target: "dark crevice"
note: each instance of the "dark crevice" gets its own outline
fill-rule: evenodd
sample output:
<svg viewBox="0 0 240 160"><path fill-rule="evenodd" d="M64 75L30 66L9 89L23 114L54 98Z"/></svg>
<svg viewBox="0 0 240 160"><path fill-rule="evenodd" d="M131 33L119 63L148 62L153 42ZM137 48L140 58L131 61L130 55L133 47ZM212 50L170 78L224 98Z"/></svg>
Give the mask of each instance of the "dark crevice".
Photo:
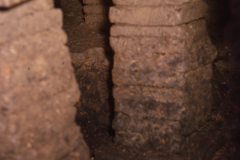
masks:
<svg viewBox="0 0 240 160"><path fill-rule="evenodd" d="M109 67L101 65L97 57L85 56L86 60L92 64L87 66L85 63L77 64L77 60L72 56L72 63L81 94L79 101L75 106L77 111L75 119L76 123L81 127L81 131L86 142L90 148L91 156L94 156L94 152L98 149L99 146L105 143L112 142L112 138L115 133L111 125L114 115L114 100L112 94L112 89L113 87L111 71L113 66L113 52L109 46L110 22L108 21L102 23L90 24L85 23L83 8L84 5L82 0L71 0L70 2L66 0L55 0L55 7L63 9L63 27L68 37L67 45L72 55L85 55L87 50L97 47L102 47L105 51L105 57L109 63ZM105 96L109 97L106 99L103 97Z"/></svg>

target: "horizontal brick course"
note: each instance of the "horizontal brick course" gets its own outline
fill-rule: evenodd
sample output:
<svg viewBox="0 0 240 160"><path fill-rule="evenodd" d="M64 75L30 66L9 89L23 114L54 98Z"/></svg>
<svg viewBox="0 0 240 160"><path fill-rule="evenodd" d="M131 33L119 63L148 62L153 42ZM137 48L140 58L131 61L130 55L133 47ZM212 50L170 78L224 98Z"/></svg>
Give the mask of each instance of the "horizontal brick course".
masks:
<svg viewBox="0 0 240 160"><path fill-rule="evenodd" d="M180 24L187 23L194 20L199 19L204 17L206 13L207 6L205 2L199 1L201 2L188 3L180 5L164 5L153 7L145 7L147 6L142 7L122 6L110 7L110 11L109 18L112 23L122 23L126 24L143 25L153 26L164 25L175 25Z"/></svg>

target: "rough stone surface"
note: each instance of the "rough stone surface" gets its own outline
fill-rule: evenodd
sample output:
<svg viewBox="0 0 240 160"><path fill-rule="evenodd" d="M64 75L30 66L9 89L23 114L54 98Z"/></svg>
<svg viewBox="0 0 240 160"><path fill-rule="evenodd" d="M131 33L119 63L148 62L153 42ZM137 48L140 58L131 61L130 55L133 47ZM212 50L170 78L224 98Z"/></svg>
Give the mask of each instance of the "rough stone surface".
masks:
<svg viewBox="0 0 240 160"><path fill-rule="evenodd" d="M205 35L206 35L206 22L203 20L197 20L190 23L185 24L176 26L156 26L158 27L152 26L143 26L123 25L113 25L111 28L110 33L112 37L126 36L127 37L138 36L142 36L161 37L168 38L172 37L183 40L188 39L195 41L198 40Z"/></svg>
<svg viewBox="0 0 240 160"><path fill-rule="evenodd" d="M31 2L24 3L12 9L6 10L0 12L1 21L0 26L1 30L0 55L0 142L0 159L5 160L31 160L35 159L42 160L50 160L61 159L68 156L74 149L82 160L89 160L89 152L88 148L83 140L80 129L74 122L76 110L73 106L76 102L80 95L71 64L71 60L68 49L64 45L66 42L66 36L61 29L61 15L60 11L52 8L52 4L47 0L44 3L43 0L35 0ZM20 13L13 17L16 13Z"/></svg>
<svg viewBox="0 0 240 160"><path fill-rule="evenodd" d="M140 151L135 148L125 147L110 143L111 144L102 145L95 153L95 160L110 160L114 159L119 160L134 160L132 159L141 160L160 160L158 159L165 160L187 160L191 159L202 160L212 160L220 154L216 151L220 149L222 145L226 142L226 138L223 133L222 130L217 127L217 122L212 121L208 123L202 128L197 132L191 135L186 139L181 147L181 154L175 154L168 152L161 151L155 152L149 149L142 150Z"/></svg>
<svg viewBox="0 0 240 160"><path fill-rule="evenodd" d="M26 1L28 0L0 0L0 7L7 8L11 7L12 6L16 5L22 2Z"/></svg>
<svg viewBox="0 0 240 160"><path fill-rule="evenodd" d="M200 1L198 2L188 3L180 5L165 5L150 7L142 7L124 6L120 6L110 7L109 14L109 18L112 23L123 23L125 24L144 25L152 26L157 25L174 25L186 23L194 20L199 19L204 17L206 12L207 6L205 2Z"/></svg>
<svg viewBox="0 0 240 160"><path fill-rule="evenodd" d="M117 113L113 122L113 127L116 131L116 142L129 146L141 148L151 148L154 150L163 150L167 151L170 150L177 151L183 139L183 135L188 135L203 125L206 121L210 119L210 115L212 103L212 95L210 79L211 79L211 67L210 65L200 68L196 71L189 73L189 77L185 77L186 81L186 85L184 90L161 88L163 89L139 86L119 87L115 87L113 91L115 102L115 110Z"/></svg>
<svg viewBox="0 0 240 160"><path fill-rule="evenodd" d="M141 85L146 86L169 87L176 87L183 88L186 83L184 74L199 67L212 63L217 54L216 49L211 43L203 27L204 23L200 22L194 22L194 23L182 26L170 27L171 28L165 27L154 28L150 31L146 31L148 27L135 27L139 32L135 35L136 31L131 33L134 27L120 26L113 26L111 33L113 35L110 39L110 43L115 53L114 57L116 61L115 60L113 71L113 80L114 84L119 85L123 84L126 85ZM191 32L187 32L191 27ZM198 33L197 31L198 27L200 28ZM200 26L196 24L202 24Z"/></svg>
<svg viewBox="0 0 240 160"><path fill-rule="evenodd" d="M4 11L0 10L0 25L2 25L4 23L9 23L13 21L15 21L19 19L28 14L31 14L41 12L47 9L53 8L53 1L51 0L41 0L43 1L36 0L32 0L22 5L20 6L22 7L17 7L11 8L11 12Z"/></svg>
<svg viewBox="0 0 240 160"><path fill-rule="evenodd" d="M115 5L132 6L155 6L165 4L175 4L173 5L187 3L198 1L200 0L150 0L146 1L140 0L113 0L113 2Z"/></svg>
<svg viewBox="0 0 240 160"><path fill-rule="evenodd" d="M111 27L110 43L115 53L114 58L114 66L112 71L114 87L113 92L116 113L113 122L113 127L116 133L114 140L116 143L143 151L174 152L183 152L192 147L192 151L197 153L198 148L190 146L200 142L197 136L191 139L187 139L196 132L199 133L200 129L207 121L211 119L212 97L211 83L212 69L211 64L217 55L216 48L212 45L207 33L205 20L200 19L204 17L207 7L205 2L199 1L184 3L186 1L179 1L173 4L172 1L167 1L172 4L167 4L162 1L155 2L150 0L151 3L134 1L121 1L115 0L114 2L117 6L110 8L110 21L116 24ZM206 152L206 150L200 150L199 152Z"/></svg>
<svg viewBox="0 0 240 160"><path fill-rule="evenodd" d="M141 85L145 86L166 87L174 87L183 88L186 84L186 77L185 72L189 71L189 69L196 69L196 68L210 63L215 58L215 54L213 55L209 55L206 53L216 53L215 50L206 48L210 45L205 45L203 40L199 42L194 45L193 44L189 50L187 49L181 53L188 53L188 55L182 55L178 52L174 52L167 55L155 54L148 56L139 54L139 55L135 54L131 54L131 50L122 54L116 55L120 52L116 52L115 58L119 61L114 62L113 75L113 80L114 84L119 85ZM131 42L123 39L122 43L127 42ZM131 43L128 43L130 47ZM196 61L200 59L200 62ZM201 56L206 56L206 58L204 57Z"/></svg>
<svg viewBox="0 0 240 160"><path fill-rule="evenodd" d="M0 25L0 31L1 29L0 36L0 44L4 42L6 42L10 41L15 38L26 35L35 33L36 32L52 27L54 27L61 26L62 18L62 12L59 10L46 10L43 12L35 12L31 14L28 14L23 17L20 18L19 21L15 20L11 21L9 21ZM9 19L12 14L11 13L8 15ZM16 32L12 32L13 29Z"/></svg>
<svg viewBox="0 0 240 160"><path fill-rule="evenodd" d="M137 115L147 117L158 118L162 120L168 120L173 121L182 120L183 114L187 114L183 111L190 109L184 103L191 102L199 100L200 102L202 98L211 98L211 89L209 89L209 82L211 78L211 66L207 66L198 69L197 71L189 73L188 77L186 77L187 83L184 90L162 88L158 88L142 86L117 87L113 90L114 96L117 100L115 102L115 110L131 116ZM211 108L210 104L211 101L207 102L201 102L206 104L201 107ZM192 93L195 95L189 95L191 91L198 89L198 93ZM188 115L196 118L193 112L192 115ZM185 123L194 123L192 121ZM202 95L203 93L207 93L206 95ZM191 104L194 106L197 104ZM199 109L196 107L196 111Z"/></svg>

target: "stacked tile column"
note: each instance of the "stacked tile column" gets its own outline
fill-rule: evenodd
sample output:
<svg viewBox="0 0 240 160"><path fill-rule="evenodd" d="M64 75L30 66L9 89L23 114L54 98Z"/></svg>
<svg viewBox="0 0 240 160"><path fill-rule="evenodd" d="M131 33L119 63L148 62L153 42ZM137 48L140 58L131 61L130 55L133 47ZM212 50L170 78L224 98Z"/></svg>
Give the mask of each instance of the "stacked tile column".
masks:
<svg viewBox="0 0 240 160"><path fill-rule="evenodd" d="M114 139L116 143L126 146L146 150L177 152L181 151L187 143L187 137L202 127L205 122L209 120L211 115L212 97L210 80L212 73L211 65L216 55L216 49L211 43L206 31L206 25L203 18L207 8L206 4L202 1L198 0L181 0L177 1L171 0L150 0L146 1L130 0L112 0L116 6L110 8L109 15L110 21L115 24L111 28L111 32L110 43L115 53L114 58L114 65L112 73L114 86L113 93L115 101L115 116L113 124L116 134Z"/></svg>
<svg viewBox="0 0 240 160"><path fill-rule="evenodd" d="M33 0L29 1L21 0L0 0L0 160L54 160L58 159L65 160L74 159L89 160L89 150L84 140L79 128L74 121L77 110L73 107L80 95L73 71L69 50L65 45L67 41L67 37L62 29L62 13L60 9L54 8L53 0Z"/></svg>

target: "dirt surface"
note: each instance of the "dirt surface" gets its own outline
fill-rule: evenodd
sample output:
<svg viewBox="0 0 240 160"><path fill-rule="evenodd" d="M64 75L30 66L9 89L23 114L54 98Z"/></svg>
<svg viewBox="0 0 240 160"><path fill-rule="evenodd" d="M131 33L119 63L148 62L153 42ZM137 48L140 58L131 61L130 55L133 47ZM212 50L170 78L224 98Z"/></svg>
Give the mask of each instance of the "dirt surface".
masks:
<svg viewBox="0 0 240 160"><path fill-rule="evenodd" d="M80 89L82 94L80 99L76 106L78 110L76 118L77 123L81 126L83 133L88 144L92 151L96 150L102 144L109 140L111 141L111 137L113 134L111 127L111 123L113 116L113 99L111 95L111 90L112 86L111 79L111 64L106 56L106 52L101 48L93 48L79 54L74 54L72 58L75 60L73 64L75 68L76 78Z"/></svg>
<svg viewBox="0 0 240 160"><path fill-rule="evenodd" d="M80 53L90 48L99 47L106 48L104 49L109 49L108 37L109 37L106 32L108 31L103 30L98 26L92 26L86 25L83 23L78 24L80 25L72 26L65 26L64 29L65 30L67 34L69 39L68 38L67 46L69 46L70 52L73 53Z"/></svg>

